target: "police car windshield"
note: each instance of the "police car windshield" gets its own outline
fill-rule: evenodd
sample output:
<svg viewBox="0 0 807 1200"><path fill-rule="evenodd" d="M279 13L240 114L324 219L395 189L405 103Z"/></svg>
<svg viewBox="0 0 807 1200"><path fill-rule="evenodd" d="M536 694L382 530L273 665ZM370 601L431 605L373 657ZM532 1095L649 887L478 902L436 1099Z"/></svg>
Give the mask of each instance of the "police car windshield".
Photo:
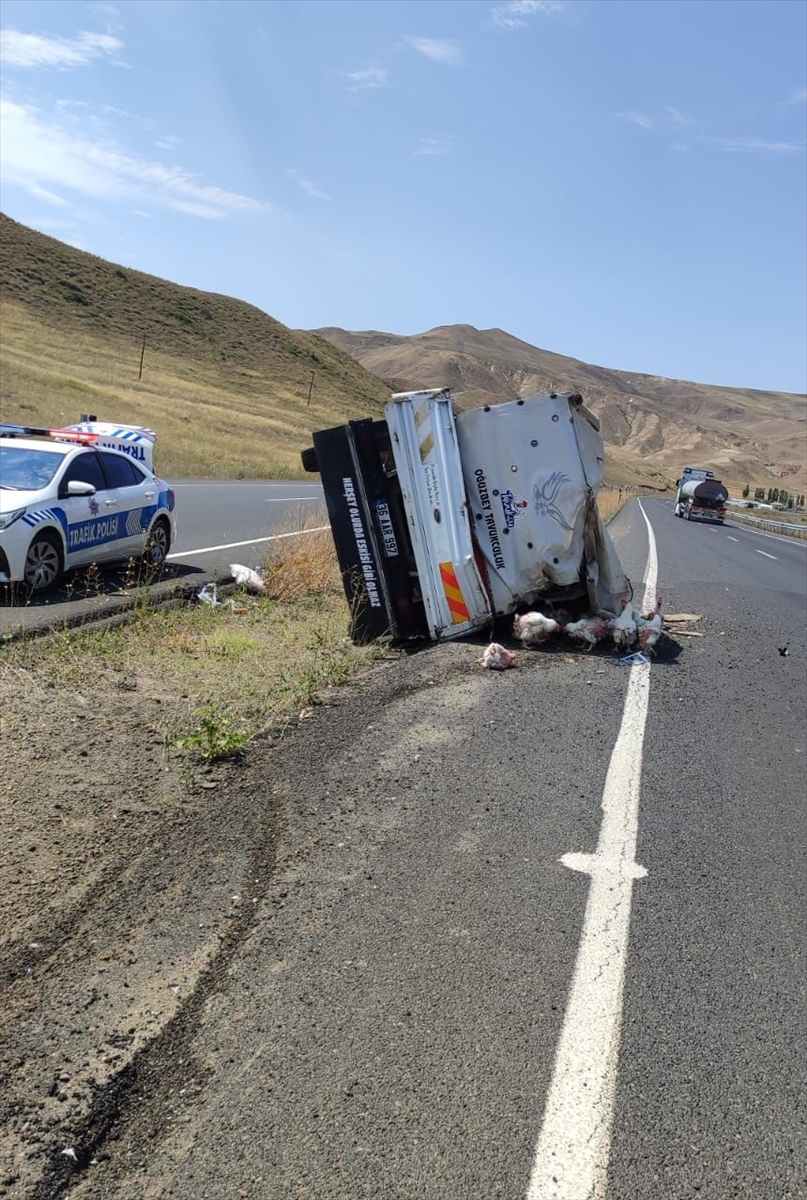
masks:
<svg viewBox="0 0 807 1200"><path fill-rule="evenodd" d="M53 450L40 450L11 445L0 445L0 483L5 488L20 490L38 490L45 487L50 483L64 459L66 453Z"/></svg>

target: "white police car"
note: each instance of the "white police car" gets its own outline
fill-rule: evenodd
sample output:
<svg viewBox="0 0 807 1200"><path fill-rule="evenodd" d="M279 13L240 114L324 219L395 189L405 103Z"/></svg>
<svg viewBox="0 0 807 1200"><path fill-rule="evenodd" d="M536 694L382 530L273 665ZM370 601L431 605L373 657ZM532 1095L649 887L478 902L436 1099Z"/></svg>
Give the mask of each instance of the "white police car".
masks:
<svg viewBox="0 0 807 1200"><path fill-rule="evenodd" d="M66 571L85 565L137 558L156 568L164 562L175 535L174 491L152 472L152 455L156 434L147 429L88 421L61 429L43 429L0 424L0 584L21 584L32 593L51 588Z"/></svg>

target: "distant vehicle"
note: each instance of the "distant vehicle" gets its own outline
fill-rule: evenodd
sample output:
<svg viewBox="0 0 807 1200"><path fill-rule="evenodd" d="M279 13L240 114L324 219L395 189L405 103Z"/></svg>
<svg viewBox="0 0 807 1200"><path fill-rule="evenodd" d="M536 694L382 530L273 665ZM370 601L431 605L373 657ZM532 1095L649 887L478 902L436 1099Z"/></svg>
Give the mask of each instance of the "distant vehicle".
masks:
<svg viewBox="0 0 807 1200"><path fill-rule="evenodd" d="M678 488L674 509L675 516L689 520L698 517L723 523L726 512L725 506L728 499L728 491L721 481L717 480L712 471L700 468L685 467L677 484Z"/></svg>
<svg viewBox="0 0 807 1200"><path fill-rule="evenodd" d="M0 584L21 584L31 594L51 589L65 572L78 567L137 558L156 568L164 563L175 535L175 496L171 487L152 472L152 456L156 434L147 429L90 421L60 429L46 429L0 424Z"/></svg>

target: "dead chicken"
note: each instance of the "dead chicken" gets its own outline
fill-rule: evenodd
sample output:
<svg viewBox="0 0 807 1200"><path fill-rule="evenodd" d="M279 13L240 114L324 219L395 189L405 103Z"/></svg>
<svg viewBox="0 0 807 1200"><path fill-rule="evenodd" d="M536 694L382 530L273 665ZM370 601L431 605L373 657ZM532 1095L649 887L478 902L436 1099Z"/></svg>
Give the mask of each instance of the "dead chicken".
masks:
<svg viewBox="0 0 807 1200"><path fill-rule="evenodd" d="M631 603L624 598L621 602L622 611L619 616L613 619L611 623L611 632L616 647L622 649L628 649L636 642L637 632L636 613Z"/></svg>
<svg viewBox="0 0 807 1200"><path fill-rule="evenodd" d="M565 623L564 632L574 639L587 644L586 648L588 652L603 638L611 631L611 617L585 617L577 621Z"/></svg>
<svg viewBox="0 0 807 1200"><path fill-rule="evenodd" d="M537 612L528 612L514 618L513 632L514 636L528 646L539 645L560 630L560 624L552 618Z"/></svg>
<svg viewBox="0 0 807 1200"><path fill-rule="evenodd" d="M653 648L661 635L663 628L662 599L658 598L654 609L650 612L638 617L636 622L637 626L639 644L642 650L646 650L655 653Z"/></svg>
<svg viewBox="0 0 807 1200"><path fill-rule="evenodd" d="M509 651L501 645L494 642L487 647L478 661L486 668L497 670L503 670L508 668L517 666L517 659L515 654Z"/></svg>

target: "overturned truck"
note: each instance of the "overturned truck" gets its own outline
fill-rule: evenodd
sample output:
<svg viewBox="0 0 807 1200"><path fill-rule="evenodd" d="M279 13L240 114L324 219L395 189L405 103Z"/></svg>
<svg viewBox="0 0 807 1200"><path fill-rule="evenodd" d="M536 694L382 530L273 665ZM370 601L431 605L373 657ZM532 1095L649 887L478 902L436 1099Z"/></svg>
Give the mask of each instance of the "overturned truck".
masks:
<svg viewBox="0 0 807 1200"><path fill-rule="evenodd" d="M329 518L352 618L352 640L366 642L385 637L397 642L411 638L452 639L492 626L498 618L532 606L550 612L554 606L613 616L632 591L597 509L596 499L602 478L604 451L598 420L575 393L544 395L455 413L449 388L393 394L383 420L363 419L313 434L313 446L302 452L303 468L321 475Z"/></svg>

